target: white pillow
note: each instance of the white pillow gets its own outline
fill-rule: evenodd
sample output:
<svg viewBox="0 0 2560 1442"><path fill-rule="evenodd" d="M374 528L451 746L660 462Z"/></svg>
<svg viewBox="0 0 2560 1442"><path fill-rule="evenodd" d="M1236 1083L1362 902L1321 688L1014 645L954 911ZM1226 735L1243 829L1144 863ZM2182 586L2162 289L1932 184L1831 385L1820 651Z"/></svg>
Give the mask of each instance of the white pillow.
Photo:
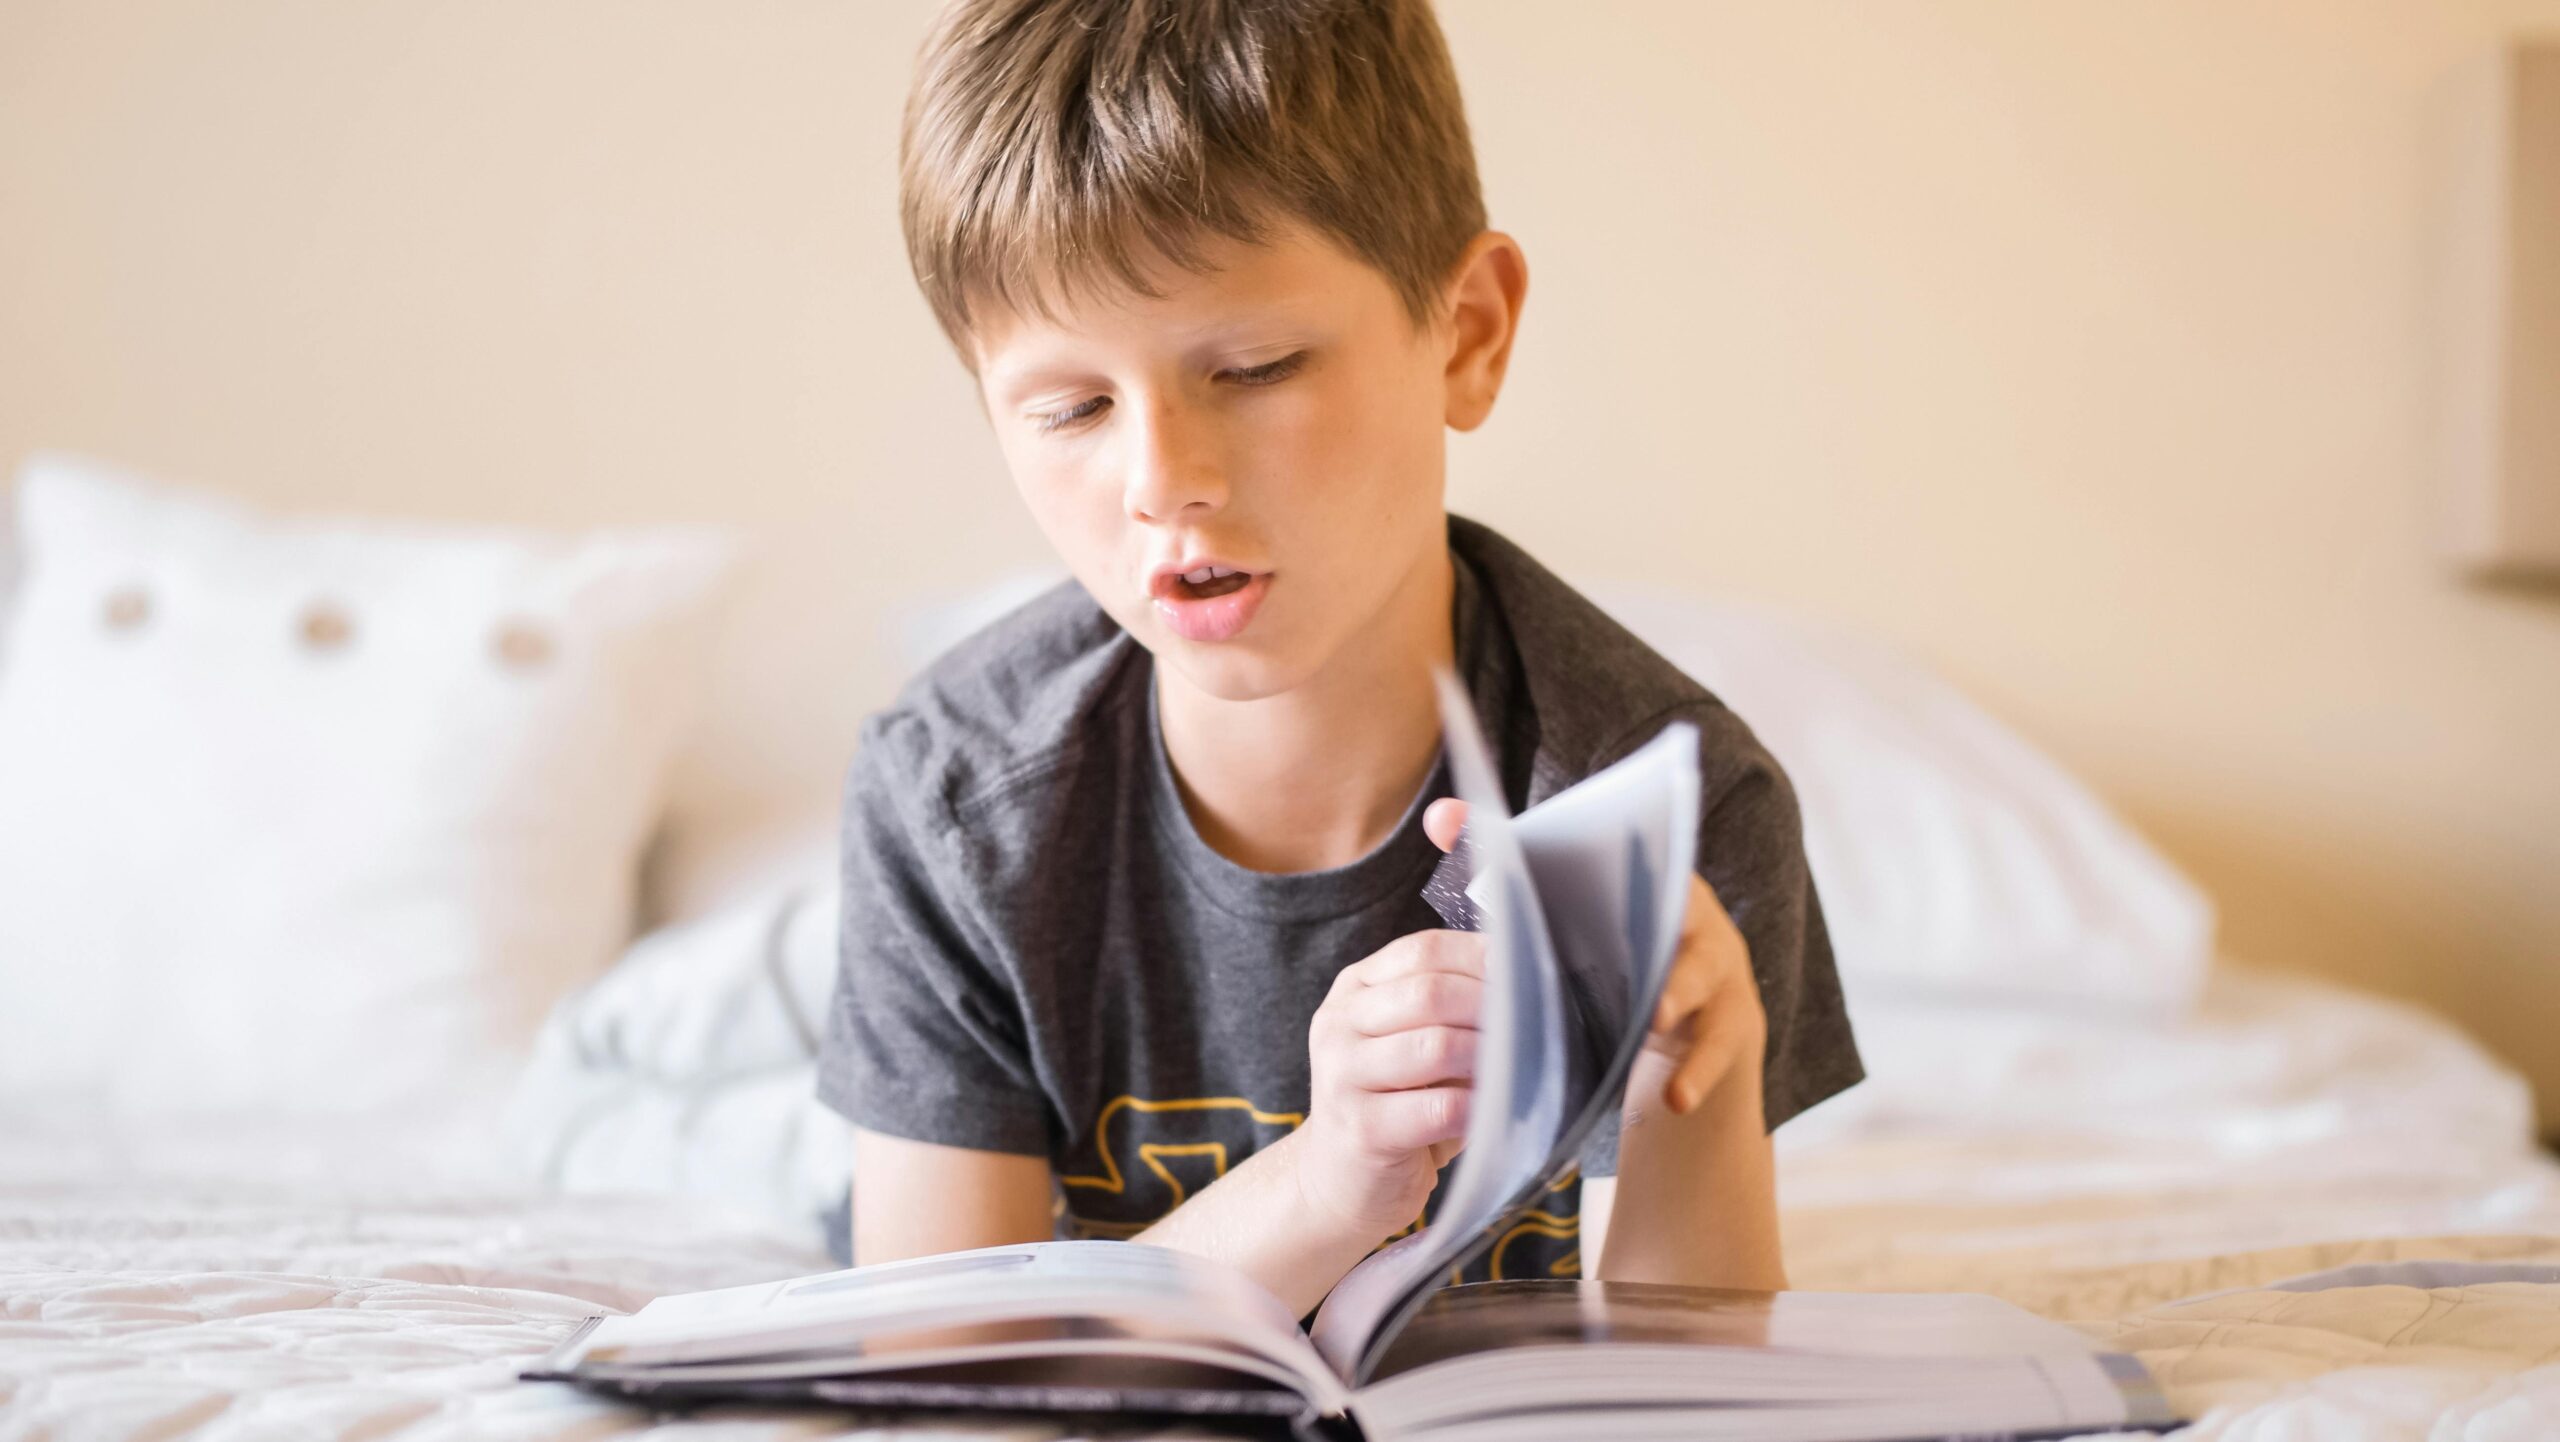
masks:
<svg viewBox="0 0 2560 1442"><path fill-rule="evenodd" d="M2077 779L1942 681L1878 644L1756 607L1602 585L1585 593L1741 715L1785 768L1800 798L1807 850L1845 983L1853 995L1955 993L2176 1015L2194 1004L2214 956L2214 913L2205 895Z"/></svg>
<svg viewBox="0 0 2560 1442"><path fill-rule="evenodd" d="M863 709L834 706L839 688L811 693L802 674L795 724L813 746L763 747L758 756L789 768L740 785L735 760L707 755L714 747L735 754L739 736L714 737L688 756L671 813L644 875L651 922L678 924L756 900L789 877L811 835L832 836L838 828L841 784ZM1063 570L1024 570L992 586L921 592L891 605L872 634L858 634L850 644L887 655L893 680L1064 578ZM771 637L745 638L748 610L779 617L790 607L824 603L824 598L789 585L773 591L762 574L723 639L722 665L763 674L774 657L748 654ZM720 707L732 717L760 691L776 690L761 679L742 678L720 697ZM809 757L824 757L823 767L812 767Z"/></svg>
<svg viewBox="0 0 2560 1442"><path fill-rule="evenodd" d="M659 811L663 774L696 709L728 543L678 531L555 537L491 530L269 518L219 499L158 488L92 464L40 455L21 476L18 537L25 561L0 703L0 1096L76 1096L139 1114L371 1112L456 1101L500 1086L549 1004L607 963L628 934L637 855Z"/></svg>
<svg viewBox="0 0 2560 1442"><path fill-rule="evenodd" d="M824 1244L823 1217L843 1203L850 1166L850 1131L815 1095L815 1058L836 976L838 895L832 828L807 835L772 881L693 920L652 930L605 975L563 1001L546 1023L505 1115L504 1131L512 1157L549 1184L569 1193L676 1193L720 1201Z"/></svg>

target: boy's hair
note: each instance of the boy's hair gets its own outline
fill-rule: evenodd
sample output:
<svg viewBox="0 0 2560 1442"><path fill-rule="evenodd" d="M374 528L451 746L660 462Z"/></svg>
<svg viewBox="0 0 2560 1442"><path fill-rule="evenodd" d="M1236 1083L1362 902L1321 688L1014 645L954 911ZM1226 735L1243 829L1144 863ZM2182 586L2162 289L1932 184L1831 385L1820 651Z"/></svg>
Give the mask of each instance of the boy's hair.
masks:
<svg viewBox="0 0 2560 1442"><path fill-rule="evenodd" d="M1264 240L1274 223L1303 222L1385 275L1420 325L1437 311L1440 287L1486 221L1456 77L1427 0L954 0L922 46L901 137L901 217L912 267L936 316L966 360L973 304L1050 316L1055 302L1111 282L1146 292L1144 268L1159 260L1197 270L1203 239Z"/></svg>

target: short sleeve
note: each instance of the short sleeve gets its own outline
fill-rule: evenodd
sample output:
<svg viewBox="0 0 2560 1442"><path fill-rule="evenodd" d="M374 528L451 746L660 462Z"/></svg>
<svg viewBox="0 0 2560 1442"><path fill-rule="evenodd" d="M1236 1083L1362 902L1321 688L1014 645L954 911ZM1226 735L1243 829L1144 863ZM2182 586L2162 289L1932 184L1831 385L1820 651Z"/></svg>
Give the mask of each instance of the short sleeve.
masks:
<svg viewBox="0 0 2560 1442"><path fill-rule="evenodd" d="M1862 1079L1864 1075L1845 1007L1821 905L1803 846L1801 817L1793 787L1778 764L1729 710L1713 705L1686 717L1701 726L1702 774L1706 782L1697 868L1745 939L1768 1028L1763 1077L1764 1113L1769 1130ZM1618 1152L1618 1118L1612 1112L1595 1131L1581 1158L1585 1175L1614 1176ZM1658 722L1629 740L1629 751L1661 730Z"/></svg>
<svg viewBox="0 0 2560 1442"><path fill-rule="evenodd" d="M965 903L970 885L954 825L931 820L936 799L926 791L921 768L900 762L893 718L877 718L866 729L845 786L839 969L818 1059L818 1098L861 1128L914 1140L1020 1154L1046 1155L1050 1141L1048 1109L1031 1061L1017 993L1005 979L993 947L973 933Z"/></svg>

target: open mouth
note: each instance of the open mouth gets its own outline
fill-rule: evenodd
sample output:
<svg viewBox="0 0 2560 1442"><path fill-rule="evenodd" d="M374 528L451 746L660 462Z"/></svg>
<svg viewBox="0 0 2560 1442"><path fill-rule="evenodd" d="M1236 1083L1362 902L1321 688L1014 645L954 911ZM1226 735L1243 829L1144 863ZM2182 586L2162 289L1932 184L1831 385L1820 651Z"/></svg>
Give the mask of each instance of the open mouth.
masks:
<svg viewBox="0 0 2560 1442"><path fill-rule="evenodd" d="M1205 600L1232 594L1250 584L1253 578L1251 573L1215 565L1204 567L1173 577L1169 588L1178 600Z"/></svg>
<svg viewBox="0 0 2560 1442"><path fill-rule="evenodd" d="M1156 615L1173 634L1192 642L1221 642L1234 639L1250 624L1272 584L1272 575L1205 561L1186 570L1157 571L1150 587Z"/></svg>

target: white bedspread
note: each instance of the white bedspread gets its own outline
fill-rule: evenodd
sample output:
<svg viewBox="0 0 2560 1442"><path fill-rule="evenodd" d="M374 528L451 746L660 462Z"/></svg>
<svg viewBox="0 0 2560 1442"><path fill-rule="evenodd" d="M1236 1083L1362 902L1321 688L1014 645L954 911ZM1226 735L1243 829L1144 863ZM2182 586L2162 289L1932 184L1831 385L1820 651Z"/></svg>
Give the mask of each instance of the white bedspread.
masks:
<svg viewBox="0 0 2560 1442"><path fill-rule="evenodd" d="M660 1292L723 1285L821 1268L826 1259L718 1227L677 1207L462 1199L361 1205L77 1192L11 1196L0 1250L0 1437L590 1437L637 1429L641 1419L553 1388L515 1385L513 1373L578 1319L601 1309L631 1309Z"/></svg>
<svg viewBox="0 0 2560 1442"><path fill-rule="evenodd" d="M2079 1326L2100 1343L2139 1354L2212 1442L2560 1439L2560 1168L2524 1149L2512 1081L2432 1022L2332 992L2243 977L2219 986L2196 1024L2172 1032L2108 1031L2093 1022L1861 1015L1878 1082L1870 1093L1790 1129L1782 1175L1797 1285L1990 1291ZM661 1418L513 1377L579 1317L659 1294L823 1269L814 1247L698 1203L536 1198L429 1162L424 1149L374 1147L361 1167L324 1169L261 1138L121 1139L0 1122L0 1439L462 1438L585 1439L654 1434ZM665 1426L688 1437L880 1435L843 1416L726 1411ZM2386 1269L2430 1258L2498 1264L2523 1281ZM2284 1291L2283 1279L2360 1264L2350 1286ZM191 1157L180 1181L138 1159ZM1047 1428L998 1427L978 1435L1043 1437Z"/></svg>
<svg viewBox="0 0 2560 1442"><path fill-rule="evenodd" d="M1985 1291L2077 1326L2102 1345L2139 1355L2194 1426L2190 1442L2560 1439L2560 1165L2530 1148L2530 1103L2523 1085L2455 1030L2420 1012L2333 988L2227 968L2192 1019L2172 1028L2045 1014L1868 1008L1856 1018L1874 1081L1783 1134L1781 1181L1792 1282L1801 1287ZM2347 1285L2293 1292L2278 1285L2315 1274ZM2414 1266L2429 1259L2483 1264L2470 1272Z"/></svg>

